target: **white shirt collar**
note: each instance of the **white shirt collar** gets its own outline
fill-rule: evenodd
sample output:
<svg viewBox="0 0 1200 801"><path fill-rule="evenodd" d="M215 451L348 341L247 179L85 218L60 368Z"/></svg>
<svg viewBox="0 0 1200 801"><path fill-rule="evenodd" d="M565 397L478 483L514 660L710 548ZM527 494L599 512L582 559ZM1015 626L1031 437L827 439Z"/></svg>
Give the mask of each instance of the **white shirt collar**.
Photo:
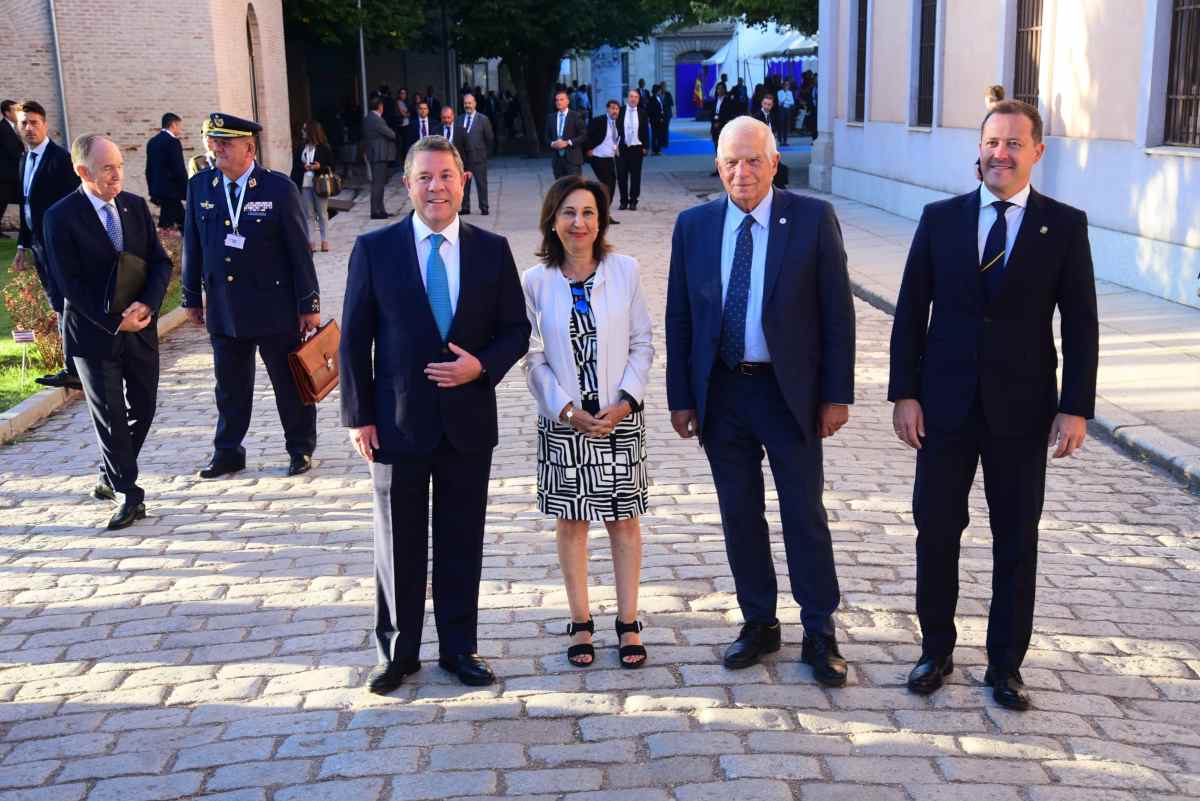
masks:
<svg viewBox="0 0 1200 801"><path fill-rule="evenodd" d="M772 188L766 196L750 213L756 223L768 230L771 216L771 211L774 193ZM735 220L739 226L747 213L733 203L732 199L727 196L727 203L726 220Z"/></svg>
<svg viewBox="0 0 1200 801"><path fill-rule="evenodd" d="M161 131L168 134L169 135L173 138L179 139L178 138L173 132L166 128L162 128Z"/></svg>
<svg viewBox="0 0 1200 801"><path fill-rule="evenodd" d="M1027 184L1023 189L1008 199L1007 202L1024 209L1026 207L1031 188L1031 184ZM981 209L990 206L990 204L1001 199L992 192L985 183L980 183L980 205Z"/></svg>
<svg viewBox="0 0 1200 801"><path fill-rule="evenodd" d="M31 153L38 155L39 164L41 158L48 146L50 141L49 135L42 142L41 144L27 151Z"/></svg>
<svg viewBox="0 0 1200 801"><path fill-rule="evenodd" d="M96 212L100 213L103 207L110 206L116 209L115 202L115 198L111 201L106 201L96 195L85 185L81 185L84 193L91 203Z"/></svg>
<svg viewBox="0 0 1200 801"><path fill-rule="evenodd" d="M256 167L256 162L252 161L250 165L244 173L235 181L231 181L227 176L223 176L224 182L224 186L227 192L230 183L236 183L239 188L239 192L244 189L247 181L250 175Z"/></svg>
<svg viewBox="0 0 1200 801"><path fill-rule="evenodd" d="M435 232L414 212L412 216L414 232L416 242L422 242ZM444 239L453 246L458 243L460 228L460 219L456 213L454 220L439 233L446 238Z"/></svg>

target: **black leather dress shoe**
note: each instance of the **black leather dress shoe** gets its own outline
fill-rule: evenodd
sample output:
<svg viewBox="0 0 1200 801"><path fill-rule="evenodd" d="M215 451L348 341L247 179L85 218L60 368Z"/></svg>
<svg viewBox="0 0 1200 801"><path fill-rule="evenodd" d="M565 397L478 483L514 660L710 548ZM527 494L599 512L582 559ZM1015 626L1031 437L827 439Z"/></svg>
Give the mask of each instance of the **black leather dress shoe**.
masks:
<svg viewBox="0 0 1200 801"><path fill-rule="evenodd" d="M778 622L771 625L749 622L744 624L738 637L724 652L723 662L725 667L732 670L741 669L757 664L762 655L778 651L781 646L781 628Z"/></svg>
<svg viewBox="0 0 1200 801"><path fill-rule="evenodd" d="M1000 706L1017 711L1025 711L1031 708L1031 698L1026 690L1022 679L1018 671L1003 671L997 668L989 667L985 674L984 683L993 688L993 697Z"/></svg>
<svg viewBox="0 0 1200 801"><path fill-rule="evenodd" d="M812 666L814 677L818 683L828 687L840 687L845 685L847 678L847 665L840 653L836 639L833 635L819 635L812 637L806 635L802 642L801 661Z"/></svg>
<svg viewBox="0 0 1200 801"><path fill-rule="evenodd" d="M485 209L482 209L479 213L483 216L489 216L489 210Z"/></svg>
<svg viewBox="0 0 1200 801"><path fill-rule="evenodd" d="M472 213L470 209L461 209L459 213L460 216L468 216Z"/></svg>
<svg viewBox="0 0 1200 801"><path fill-rule="evenodd" d="M907 680L907 687L910 692L920 695L928 695L941 688L943 684L944 677L952 673L953 669L952 657L948 656L941 658L923 655L911 671Z"/></svg>
<svg viewBox="0 0 1200 801"><path fill-rule="evenodd" d="M91 490L90 494L94 499L116 503L118 500L115 492L109 484L103 480L99 480Z"/></svg>
<svg viewBox="0 0 1200 801"><path fill-rule="evenodd" d="M238 472L245 468L245 460L236 460L221 458L214 456L208 465L199 471L198 476L203 479L213 479Z"/></svg>
<svg viewBox="0 0 1200 801"><path fill-rule="evenodd" d="M369 674L367 688L369 692L379 695L385 695L397 689L402 683L405 677L419 671L421 666L418 660L410 661L394 661L377 665Z"/></svg>
<svg viewBox="0 0 1200 801"><path fill-rule="evenodd" d="M146 517L146 510L143 502L135 502L125 501L112 516L107 524L107 528L111 530L123 529L132 525L135 521Z"/></svg>
<svg viewBox="0 0 1200 801"><path fill-rule="evenodd" d="M619 205L619 210L626 210L629 208L629 204L625 201L621 201Z"/></svg>
<svg viewBox="0 0 1200 801"><path fill-rule="evenodd" d="M393 215L389 214L371 214L369 219L377 220L384 219L388 219Z"/></svg>
<svg viewBox="0 0 1200 801"><path fill-rule="evenodd" d="M439 665L442 669L455 674L463 684L474 686L484 686L491 685L495 680L494 674L484 659L477 654L443 655L439 657Z"/></svg>
<svg viewBox="0 0 1200 801"><path fill-rule="evenodd" d="M300 475L309 471L312 467L312 461L311 456L302 454L291 456L287 473L289 477Z"/></svg>
<svg viewBox="0 0 1200 801"><path fill-rule="evenodd" d="M609 224L614 225L620 224L620 221L610 217L609 222Z"/></svg>
<svg viewBox="0 0 1200 801"><path fill-rule="evenodd" d="M57 373L39 377L34 379L36 383L49 387L71 389L81 389L82 386L79 378L70 374L64 369Z"/></svg>
<svg viewBox="0 0 1200 801"><path fill-rule="evenodd" d="M637 201L630 201L628 205L629 210L636 211L637 209Z"/></svg>

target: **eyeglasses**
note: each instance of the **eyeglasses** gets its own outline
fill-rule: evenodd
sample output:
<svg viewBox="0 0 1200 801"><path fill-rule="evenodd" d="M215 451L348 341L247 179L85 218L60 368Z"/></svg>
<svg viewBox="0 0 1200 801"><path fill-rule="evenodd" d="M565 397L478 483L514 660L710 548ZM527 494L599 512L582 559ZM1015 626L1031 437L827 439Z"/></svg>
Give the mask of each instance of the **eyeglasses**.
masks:
<svg viewBox="0 0 1200 801"><path fill-rule="evenodd" d="M571 290L574 309L581 314L591 314L591 307L586 294L585 286L571 286Z"/></svg>

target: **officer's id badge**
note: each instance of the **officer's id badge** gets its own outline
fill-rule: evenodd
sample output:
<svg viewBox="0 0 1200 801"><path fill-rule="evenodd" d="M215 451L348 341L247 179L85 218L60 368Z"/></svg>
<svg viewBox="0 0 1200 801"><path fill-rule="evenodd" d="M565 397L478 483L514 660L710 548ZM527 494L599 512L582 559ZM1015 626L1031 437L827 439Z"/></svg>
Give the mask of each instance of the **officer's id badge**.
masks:
<svg viewBox="0 0 1200 801"><path fill-rule="evenodd" d="M224 242L225 246L234 248L239 250L244 249L245 242L246 240L244 236L241 236L235 233L228 233L225 238Z"/></svg>
<svg viewBox="0 0 1200 801"><path fill-rule="evenodd" d="M201 201L199 205L206 210L210 210L215 207L213 203L206 200L205 201Z"/></svg>

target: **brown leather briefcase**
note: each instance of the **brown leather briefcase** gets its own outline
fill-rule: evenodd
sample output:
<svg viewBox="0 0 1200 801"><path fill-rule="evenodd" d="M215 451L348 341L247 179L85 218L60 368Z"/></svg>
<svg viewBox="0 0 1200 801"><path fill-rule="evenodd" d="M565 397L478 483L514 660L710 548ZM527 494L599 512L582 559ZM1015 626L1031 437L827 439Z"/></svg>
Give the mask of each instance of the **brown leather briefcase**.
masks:
<svg viewBox="0 0 1200 801"><path fill-rule="evenodd" d="M340 329L333 319L318 328L316 332L288 355L288 364L302 400L306 405L315 405L329 394L339 383L338 354L340 339Z"/></svg>

